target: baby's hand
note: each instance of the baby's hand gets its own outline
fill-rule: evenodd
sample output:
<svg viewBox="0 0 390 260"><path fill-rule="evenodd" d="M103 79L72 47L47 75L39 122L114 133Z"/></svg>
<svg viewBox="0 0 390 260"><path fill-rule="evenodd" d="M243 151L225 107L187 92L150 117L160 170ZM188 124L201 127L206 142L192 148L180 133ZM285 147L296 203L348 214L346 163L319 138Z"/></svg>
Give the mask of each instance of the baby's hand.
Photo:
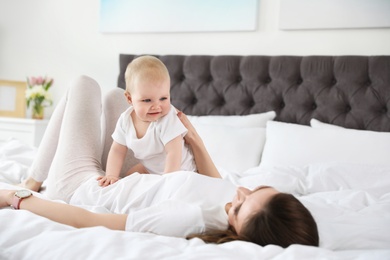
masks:
<svg viewBox="0 0 390 260"><path fill-rule="evenodd" d="M105 187L110 185L113 184L119 180L119 177L114 176L110 175L106 176L100 176L97 178L99 186Z"/></svg>

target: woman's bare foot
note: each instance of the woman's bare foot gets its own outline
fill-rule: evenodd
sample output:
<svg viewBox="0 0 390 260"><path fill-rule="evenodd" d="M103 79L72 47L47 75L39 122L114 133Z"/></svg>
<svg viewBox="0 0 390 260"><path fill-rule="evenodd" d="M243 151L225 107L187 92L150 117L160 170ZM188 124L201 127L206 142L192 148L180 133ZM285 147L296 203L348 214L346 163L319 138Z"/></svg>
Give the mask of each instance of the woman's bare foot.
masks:
<svg viewBox="0 0 390 260"><path fill-rule="evenodd" d="M22 181L23 182L17 185L17 186L21 187L34 191L39 192L40 189L42 185L42 182L39 182L30 177L29 176L26 180Z"/></svg>

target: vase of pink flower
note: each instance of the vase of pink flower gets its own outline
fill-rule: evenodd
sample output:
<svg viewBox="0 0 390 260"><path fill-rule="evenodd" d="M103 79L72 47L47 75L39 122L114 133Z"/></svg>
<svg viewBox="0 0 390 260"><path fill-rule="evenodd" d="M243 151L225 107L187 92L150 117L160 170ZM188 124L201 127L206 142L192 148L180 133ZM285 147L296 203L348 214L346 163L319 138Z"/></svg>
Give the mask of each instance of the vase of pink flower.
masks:
<svg viewBox="0 0 390 260"><path fill-rule="evenodd" d="M53 83L53 79L48 77L44 77L38 76L40 77L33 77L27 78L27 84L26 97L27 107L32 107L32 119L44 119L44 108L52 105L52 99L49 90Z"/></svg>

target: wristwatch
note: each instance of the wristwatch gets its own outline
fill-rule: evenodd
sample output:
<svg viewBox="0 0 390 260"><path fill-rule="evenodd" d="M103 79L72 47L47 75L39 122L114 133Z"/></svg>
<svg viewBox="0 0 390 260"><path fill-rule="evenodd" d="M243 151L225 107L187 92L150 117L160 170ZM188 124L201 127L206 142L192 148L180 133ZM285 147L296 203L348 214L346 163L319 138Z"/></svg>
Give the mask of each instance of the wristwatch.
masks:
<svg viewBox="0 0 390 260"><path fill-rule="evenodd" d="M28 190L19 190L17 191L16 191L13 198L11 207L16 210L19 210L20 208L20 204L22 200L31 196L32 194L32 192Z"/></svg>

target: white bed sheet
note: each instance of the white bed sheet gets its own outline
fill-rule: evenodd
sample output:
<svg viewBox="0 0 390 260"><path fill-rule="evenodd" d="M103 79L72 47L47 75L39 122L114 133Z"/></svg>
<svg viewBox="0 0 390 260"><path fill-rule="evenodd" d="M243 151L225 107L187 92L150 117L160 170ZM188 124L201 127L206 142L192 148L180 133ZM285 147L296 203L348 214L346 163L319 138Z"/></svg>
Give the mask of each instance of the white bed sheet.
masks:
<svg viewBox="0 0 390 260"><path fill-rule="evenodd" d="M390 259L390 167L356 165L332 163L334 164L318 164L303 168L291 167L279 167L271 169L253 168L241 174L233 173L220 169L224 177L239 185L252 188L258 185L272 185L282 191L295 193L310 210L318 223L320 235L320 248L297 245L284 249L272 245L261 247L252 243L237 241L220 245L206 244L198 239L188 240L151 234L114 231L101 227L79 229L56 223L23 210L17 211L6 208L0 210L0 259L205 259ZM15 188L10 184L19 182L26 176L28 167L36 154L36 150L16 140L10 140L0 146L0 188Z"/></svg>

